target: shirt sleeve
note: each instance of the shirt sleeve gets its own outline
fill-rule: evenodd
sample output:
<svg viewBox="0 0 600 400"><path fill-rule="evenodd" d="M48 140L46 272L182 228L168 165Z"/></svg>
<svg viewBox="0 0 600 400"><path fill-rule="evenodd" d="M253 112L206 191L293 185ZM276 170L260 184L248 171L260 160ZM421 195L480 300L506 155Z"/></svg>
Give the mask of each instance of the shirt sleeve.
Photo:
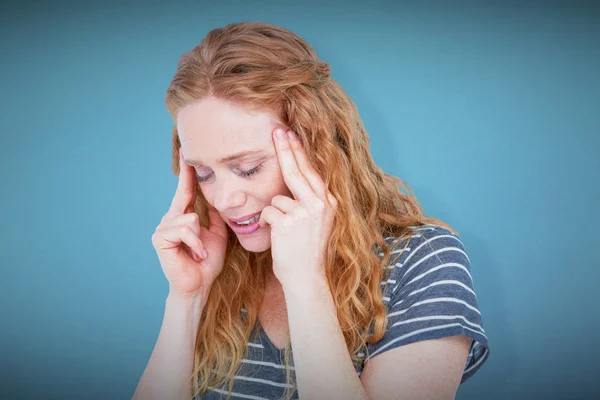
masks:
<svg viewBox="0 0 600 400"><path fill-rule="evenodd" d="M434 225L426 225L414 229L414 234L400 243L394 238L386 238L391 249L396 249L390 256L390 274L387 282L381 282L385 286L383 299L388 308L388 326L383 338L376 343L367 345L368 352L365 361L376 355L400 346L424 340L435 339L457 335L464 335L473 339L467 361L462 376L461 383L465 382L479 369L489 356L489 346L477 300L470 271L470 261L462 241L452 232L440 226Z"/></svg>

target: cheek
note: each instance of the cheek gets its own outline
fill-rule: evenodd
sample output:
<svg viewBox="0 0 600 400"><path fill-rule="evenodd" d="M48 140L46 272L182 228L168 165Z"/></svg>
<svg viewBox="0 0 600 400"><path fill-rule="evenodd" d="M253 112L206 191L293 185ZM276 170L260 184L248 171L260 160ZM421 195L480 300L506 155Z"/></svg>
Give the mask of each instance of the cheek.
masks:
<svg viewBox="0 0 600 400"><path fill-rule="evenodd" d="M273 179L273 183L271 189L271 198L275 196L276 195L281 195L293 198L295 199L285 182L282 176L278 176L277 179Z"/></svg>
<svg viewBox="0 0 600 400"><path fill-rule="evenodd" d="M210 187L210 185L198 185L198 190L199 194L201 194L211 206L214 206L214 196L213 191Z"/></svg>
<svg viewBox="0 0 600 400"><path fill-rule="evenodd" d="M293 197L284 179L281 171L278 164L278 166L275 177L274 175L273 178L273 185L274 189L277 193L275 194L280 194L285 195L291 197Z"/></svg>
<svg viewBox="0 0 600 400"><path fill-rule="evenodd" d="M256 197L260 199L263 203L270 204L273 197L277 195L281 195L290 196L291 194L279 170L275 171L272 171L262 177L260 183L255 186L256 190L253 191Z"/></svg>

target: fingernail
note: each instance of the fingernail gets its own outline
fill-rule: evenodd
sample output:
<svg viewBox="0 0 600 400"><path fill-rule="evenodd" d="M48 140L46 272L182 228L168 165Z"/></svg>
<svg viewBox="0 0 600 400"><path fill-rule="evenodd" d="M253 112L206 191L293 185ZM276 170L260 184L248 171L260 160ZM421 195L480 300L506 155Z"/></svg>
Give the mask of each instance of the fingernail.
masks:
<svg viewBox="0 0 600 400"><path fill-rule="evenodd" d="M207 258L208 254L206 249L203 249L202 253L201 254L201 255L203 259L206 258Z"/></svg>
<svg viewBox="0 0 600 400"><path fill-rule="evenodd" d="M283 130L279 129L275 131L276 135L276 138L280 140L284 140L285 138L285 132Z"/></svg>

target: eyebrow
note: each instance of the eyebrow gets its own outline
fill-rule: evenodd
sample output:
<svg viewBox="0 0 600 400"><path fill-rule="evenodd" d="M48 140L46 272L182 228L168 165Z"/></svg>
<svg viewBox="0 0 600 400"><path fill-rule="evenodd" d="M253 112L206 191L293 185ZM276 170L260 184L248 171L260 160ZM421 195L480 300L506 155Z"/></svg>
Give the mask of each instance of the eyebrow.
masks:
<svg viewBox="0 0 600 400"><path fill-rule="evenodd" d="M236 153L222 158L219 162L221 164L251 155L255 155L256 154L266 152L262 149L256 149L254 150L249 150ZM205 165L201 161L189 159L185 159L185 162L191 165L198 166L200 167Z"/></svg>

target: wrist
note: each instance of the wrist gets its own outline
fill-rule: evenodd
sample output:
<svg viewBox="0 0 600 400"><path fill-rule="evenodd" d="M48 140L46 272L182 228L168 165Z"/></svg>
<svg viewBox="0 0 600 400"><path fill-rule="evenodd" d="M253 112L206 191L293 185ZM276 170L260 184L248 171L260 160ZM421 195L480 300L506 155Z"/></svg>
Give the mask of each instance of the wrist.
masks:
<svg viewBox="0 0 600 400"><path fill-rule="evenodd" d="M192 338L196 338L199 327L198 325L205 305L207 301L207 296L197 295L188 295L170 291L165 301L164 320L169 325L174 325L182 328L184 327L192 333Z"/></svg>
<svg viewBox="0 0 600 400"><path fill-rule="evenodd" d="M192 293L183 293L170 289L166 299L174 303L184 304L187 303L200 303L204 304L210 292L210 287L200 290L196 292Z"/></svg>
<svg viewBox="0 0 600 400"><path fill-rule="evenodd" d="M174 292L170 292L165 301L165 312L170 311L179 314L194 318L194 319L199 318L205 305L207 302L208 295L198 294L191 295Z"/></svg>
<svg viewBox="0 0 600 400"><path fill-rule="evenodd" d="M315 275L313 276L305 276L301 278L288 282L282 282L282 288L284 293L291 295L302 295L310 293L317 291L329 290L329 286L327 277L323 275Z"/></svg>

